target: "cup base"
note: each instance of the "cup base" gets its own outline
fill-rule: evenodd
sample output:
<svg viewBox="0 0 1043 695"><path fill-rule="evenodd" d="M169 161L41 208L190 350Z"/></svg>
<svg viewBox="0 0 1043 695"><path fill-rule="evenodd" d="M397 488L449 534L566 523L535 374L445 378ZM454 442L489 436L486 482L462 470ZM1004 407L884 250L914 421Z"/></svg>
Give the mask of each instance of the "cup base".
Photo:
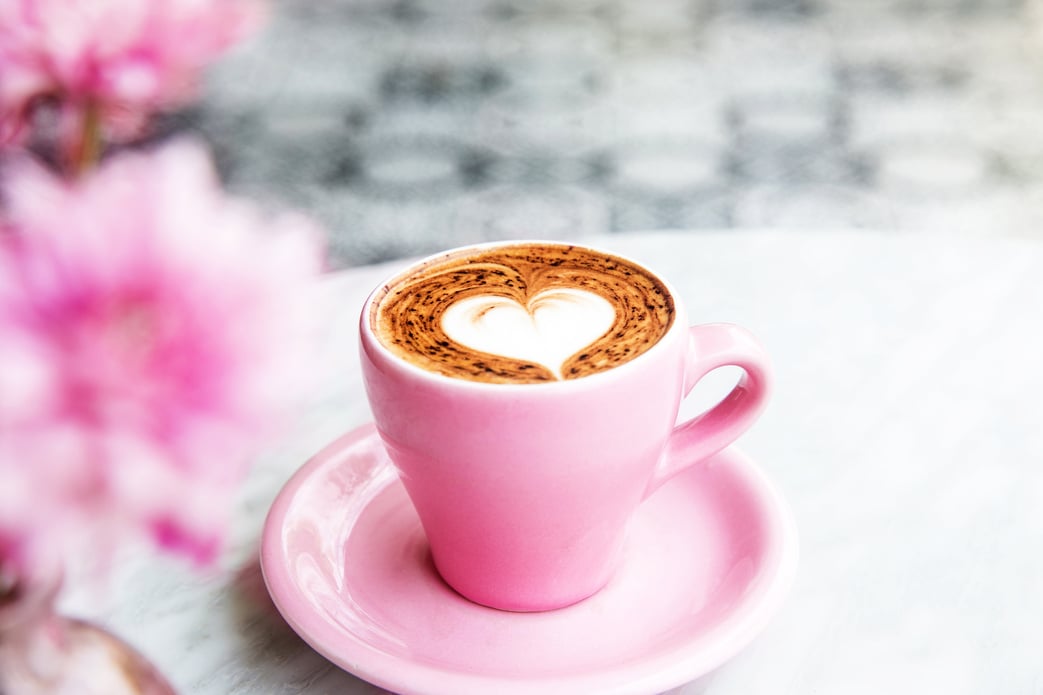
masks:
<svg viewBox="0 0 1043 695"><path fill-rule="evenodd" d="M464 583L457 585L450 581L438 566L437 560L432 554L432 565L442 581L459 596L479 606L512 613L539 613L560 610L576 605L594 596L604 589L610 581L619 562L613 562L608 575L591 589L549 599L545 598L527 600L511 595L504 596L485 588L467 589Z"/></svg>

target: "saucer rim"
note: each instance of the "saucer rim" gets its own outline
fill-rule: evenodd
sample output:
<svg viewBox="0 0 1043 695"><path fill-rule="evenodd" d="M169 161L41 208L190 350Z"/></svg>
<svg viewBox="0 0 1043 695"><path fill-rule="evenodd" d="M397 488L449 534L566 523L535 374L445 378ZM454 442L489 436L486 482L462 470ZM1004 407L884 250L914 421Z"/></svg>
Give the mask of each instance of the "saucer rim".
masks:
<svg viewBox="0 0 1043 695"><path fill-rule="evenodd" d="M749 456L732 446L713 456L714 465L728 465L739 472L750 495L765 512L767 557L764 582L746 595L726 622L715 628L711 639L703 639L691 655L695 641L631 664L588 670L578 674L529 678L505 677L415 661L377 649L357 635L346 641L341 633L333 640L327 622L309 612L287 605L300 595L280 552L282 529L296 493L307 479L335 458L378 433L373 423L366 423L335 438L299 467L280 489L267 514L263 528L259 555L263 579L276 609L289 626L309 646L339 668L371 684L398 693L419 693L460 695L486 693L492 689L505 695L530 693L538 689L549 695L553 693L597 692L605 695L640 692L662 692L693 680L717 668L741 651L764 629L789 592L797 572L799 545L796 523L791 510L777 489ZM395 482L394 477L380 489Z"/></svg>

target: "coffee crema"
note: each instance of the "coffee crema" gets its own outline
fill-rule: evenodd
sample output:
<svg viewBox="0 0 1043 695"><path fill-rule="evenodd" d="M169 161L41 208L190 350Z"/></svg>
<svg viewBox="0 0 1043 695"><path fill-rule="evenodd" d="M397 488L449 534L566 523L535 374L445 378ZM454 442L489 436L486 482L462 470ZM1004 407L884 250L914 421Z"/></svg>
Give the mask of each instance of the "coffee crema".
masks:
<svg viewBox="0 0 1043 695"><path fill-rule="evenodd" d="M663 282L641 267L612 255L575 246L547 243L530 243L455 252L429 262L398 277L379 291L370 308L369 323L378 340L395 355L421 368L450 377L492 383L536 383L578 378L611 369L631 360L655 345L668 331L674 319L674 302Z"/></svg>

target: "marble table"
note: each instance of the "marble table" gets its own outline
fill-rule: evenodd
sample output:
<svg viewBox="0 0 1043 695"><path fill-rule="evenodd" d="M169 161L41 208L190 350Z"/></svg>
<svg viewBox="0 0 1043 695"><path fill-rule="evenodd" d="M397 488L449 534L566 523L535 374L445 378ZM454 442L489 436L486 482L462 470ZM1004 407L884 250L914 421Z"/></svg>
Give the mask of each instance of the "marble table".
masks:
<svg viewBox="0 0 1043 695"><path fill-rule="evenodd" d="M801 531L801 565L790 598L765 631L733 661L675 692L696 695L918 692L1043 694L1043 275L1043 245L1029 241L992 241L866 232L734 231L638 234L594 239L593 243L643 261L673 282L696 322L729 321L745 325L761 337L776 360L778 379L773 403L739 445L756 459L790 502ZM356 316L367 292L401 263L331 274L316 296L330 320L317 362L323 379L293 429L262 455L243 492L231 544L219 569L203 577L143 552L127 552L105 587L78 584L64 599L69 611L103 620L149 655L183 692L201 695L381 692L328 664L290 631L267 600L256 561L257 540L268 506L284 482L305 459L343 431L368 421L356 354ZM685 404L686 412L704 407L735 378L722 369Z"/></svg>

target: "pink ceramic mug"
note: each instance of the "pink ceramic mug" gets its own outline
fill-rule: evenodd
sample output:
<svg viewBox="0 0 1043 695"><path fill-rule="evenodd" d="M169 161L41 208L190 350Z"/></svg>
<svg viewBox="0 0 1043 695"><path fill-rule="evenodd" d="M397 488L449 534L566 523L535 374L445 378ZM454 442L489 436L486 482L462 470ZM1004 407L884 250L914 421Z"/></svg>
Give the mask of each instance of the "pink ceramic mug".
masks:
<svg viewBox="0 0 1043 695"><path fill-rule="evenodd" d="M688 327L683 308L673 290L675 314L671 327L655 345L637 357L614 368L577 379L537 384L483 383L445 376L422 369L394 355L376 339L370 321L371 305L394 280L447 254L438 254L391 279L371 295L363 310L360 328L363 375L376 426L423 524L437 569L448 584L474 602L505 610L534 611L561 608L591 596L608 582L622 553L628 521L644 499L679 471L702 462L735 440L756 418L765 404L771 378L770 362L759 343L745 329L725 323ZM729 395L707 412L676 426L680 402L700 378L716 368L732 364L745 372Z"/></svg>

